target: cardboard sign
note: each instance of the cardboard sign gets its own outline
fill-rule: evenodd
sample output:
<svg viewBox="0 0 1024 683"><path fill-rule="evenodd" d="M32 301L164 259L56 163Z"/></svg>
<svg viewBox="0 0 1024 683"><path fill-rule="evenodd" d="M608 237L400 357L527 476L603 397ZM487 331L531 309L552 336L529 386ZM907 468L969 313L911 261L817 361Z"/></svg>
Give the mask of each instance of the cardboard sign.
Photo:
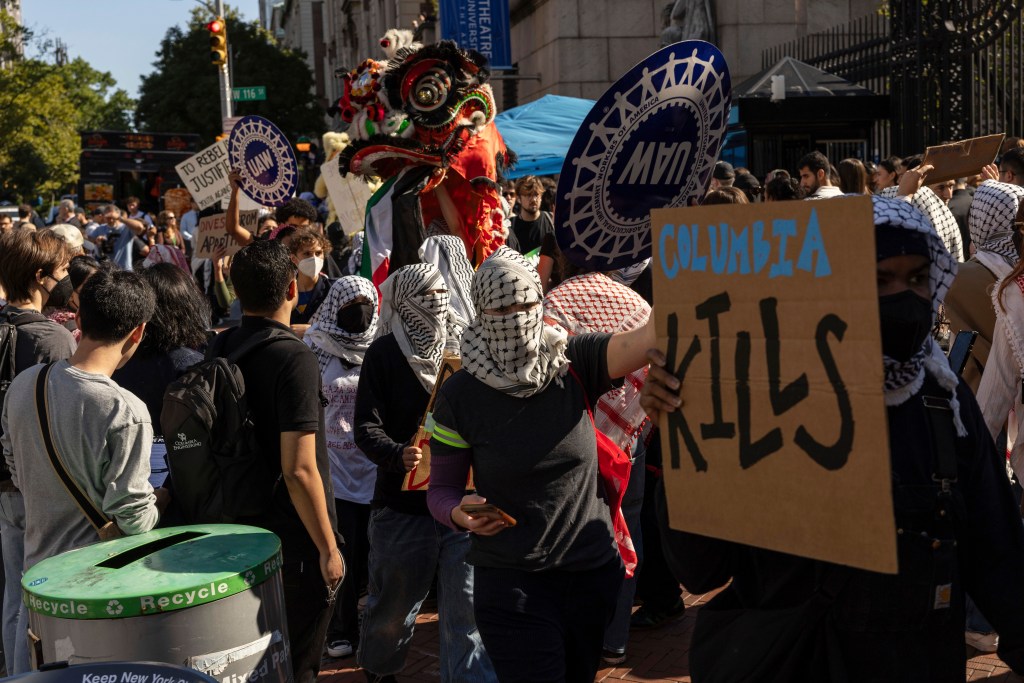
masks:
<svg viewBox="0 0 1024 683"><path fill-rule="evenodd" d="M429 488L430 472L430 442L432 435L434 423L432 416L432 411L440 388L451 376L461 368L461 358L446 351L425 414L413 443L422 450L422 458L418 465L406 475L402 487L402 491L424 491ZM466 489L473 488L471 472Z"/></svg>
<svg viewBox="0 0 1024 683"><path fill-rule="evenodd" d="M171 188L164 193L163 200L163 210L173 211L179 222L184 214L190 211L191 207L191 198L189 192L183 188Z"/></svg>
<svg viewBox="0 0 1024 683"><path fill-rule="evenodd" d="M667 352L668 367L682 382L684 407L661 420L665 483L671 527L787 553L888 573L897 572L896 537L891 488L888 434L884 400L872 205L868 197L659 210L652 212L654 297L658 346Z"/></svg>
<svg viewBox="0 0 1024 683"><path fill-rule="evenodd" d="M369 185L360 178L350 174L342 175L339 168L337 159L332 159L323 164L320 169L337 216L343 230L346 234L351 235L364 229L366 206L373 193Z"/></svg>
<svg viewBox="0 0 1024 683"><path fill-rule="evenodd" d="M257 116L245 116L234 124L227 142L231 167L239 169L241 176L240 189L258 204L273 207L282 205L294 195L297 185L297 162L291 144L286 137L270 120Z"/></svg>
<svg viewBox="0 0 1024 683"><path fill-rule="evenodd" d="M561 250L573 262L588 269L611 270L628 267L651 256L650 210L657 208L689 206L694 198L704 196L727 129L731 99L731 78L724 57L713 44L691 39L664 48L637 64L604 93L581 124L564 161L555 197L556 237Z"/></svg>
<svg viewBox="0 0 1024 683"><path fill-rule="evenodd" d="M993 163L1005 138L1005 134L995 134L927 148L922 164L931 164L936 168L927 175L926 182L931 185L963 177L969 177L981 173L984 166Z"/></svg>
<svg viewBox="0 0 1024 683"><path fill-rule="evenodd" d="M228 196L230 189L228 178L229 169L227 143L224 139L206 148L195 155L175 166L175 169L185 186L201 209L207 209Z"/></svg>
<svg viewBox="0 0 1024 683"><path fill-rule="evenodd" d="M193 243L195 247L193 258L213 258L216 251L219 247L225 247L227 257L236 253L243 247L232 236L228 235L225 226L226 214L215 214L215 215L200 218L197 231L193 238ZM258 217L258 211L240 211L240 226L255 234Z"/></svg>

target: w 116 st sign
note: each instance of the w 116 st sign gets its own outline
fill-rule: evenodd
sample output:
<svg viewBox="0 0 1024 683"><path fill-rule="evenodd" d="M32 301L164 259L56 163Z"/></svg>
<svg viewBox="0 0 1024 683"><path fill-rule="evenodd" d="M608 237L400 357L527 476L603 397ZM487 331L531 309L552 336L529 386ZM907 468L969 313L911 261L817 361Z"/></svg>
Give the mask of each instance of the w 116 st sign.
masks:
<svg viewBox="0 0 1024 683"><path fill-rule="evenodd" d="M266 100L266 86L249 86L247 87L240 87L232 88L232 99L235 101L261 101Z"/></svg>

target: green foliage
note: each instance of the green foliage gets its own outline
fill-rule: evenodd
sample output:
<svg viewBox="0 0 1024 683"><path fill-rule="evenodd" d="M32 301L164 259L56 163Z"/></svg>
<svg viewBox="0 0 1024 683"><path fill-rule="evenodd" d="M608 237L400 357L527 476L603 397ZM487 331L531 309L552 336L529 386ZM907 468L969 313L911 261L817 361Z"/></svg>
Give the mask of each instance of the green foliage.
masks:
<svg viewBox="0 0 1024 683"><path fill-rule="evenodd" d="M204 26L212 17L196 7L186 30L172 26L162 41L152 73L143 77L135 121L140 130L151 132L188 132L201 134L205 144L210 144L222 131L218 74L218 68L210 63L208 33ZM234 12L227 12L226 21L233 87L264 85L267 90L267 101L234 103L235 116L257 114L273 121L292 141L302 134L319 136L324 130L323 113L313 94L313 75L301 55L278 47L270 35L255 23L243 23Z"/></svg>
<svg viewBox="0 0 1024 683"><path fill-rule="evenodd" d="M79 130L94 128L130 130L129 111L135 104L122 89L112 90L116 84L110 73L97 71L79 58L65 64L58 64L54 58L51 43L36 41L30 32L18 26L6 12L0 10L0 57L5 65L0 71L0 163L0 198L18 201L42 195L59 193L77 183L80 149ZM36 52L36 56L22 57L16 48L18 40L27 52Z"/></svg>

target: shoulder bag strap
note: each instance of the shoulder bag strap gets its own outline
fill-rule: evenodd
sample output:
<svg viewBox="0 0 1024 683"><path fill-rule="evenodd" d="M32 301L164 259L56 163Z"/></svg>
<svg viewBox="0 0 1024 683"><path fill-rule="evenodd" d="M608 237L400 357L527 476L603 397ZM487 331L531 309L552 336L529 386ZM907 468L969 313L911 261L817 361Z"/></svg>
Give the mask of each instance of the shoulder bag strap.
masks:
<svg viewBox="0 0 1024 683"><path fill-rule="evenodd" d="M103 530L113 524L94 504L85 494L74 479L69 474L53 443L48 416L47 381L53 363L49 363L38 372L36 384L36 399L37 417L46 450L55 473L88 520L101 535Z"/></svg>

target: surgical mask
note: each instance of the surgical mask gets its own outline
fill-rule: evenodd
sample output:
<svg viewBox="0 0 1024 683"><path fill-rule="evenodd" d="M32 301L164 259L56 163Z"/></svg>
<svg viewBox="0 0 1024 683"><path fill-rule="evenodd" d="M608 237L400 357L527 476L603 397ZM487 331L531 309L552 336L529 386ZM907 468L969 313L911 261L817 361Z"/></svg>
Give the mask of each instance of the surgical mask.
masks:
<svg viewBox="0 0 1024 683"><path fill-rule="evenodd" d="M369 327L373 319L374 311L374 305L368 302L359 302L351 304L340 309L337 314L336 323L341 329L350 334L358 334L366 331Z"/></svg>
<svg viewBox="0 0 1024 683"><path fill-rule="evenodd" d="M318 274L322 271L324 263L324 258L321 256L315 256L303 259L298 264L298 270L303 274L310 278L316 278Z"/></svg>
<svg viewBox="0 0 1024 683"><path fill-rule="evenodd" d="M50 278L55 280L57 284L50 290L46 305L55 308L64 308L69 302L74 289L69 275L65 275L62 279L58 280L51 275Z"/></svg>
<svg viewBox="0 0 1024 683"><path fill-rule="evenodd" d="M906 362L919 352L933 327L932 314L932 304L930 300L922 297L908 289L896 294L879 297L882 351L884 355L898 362Z"/></svg>

